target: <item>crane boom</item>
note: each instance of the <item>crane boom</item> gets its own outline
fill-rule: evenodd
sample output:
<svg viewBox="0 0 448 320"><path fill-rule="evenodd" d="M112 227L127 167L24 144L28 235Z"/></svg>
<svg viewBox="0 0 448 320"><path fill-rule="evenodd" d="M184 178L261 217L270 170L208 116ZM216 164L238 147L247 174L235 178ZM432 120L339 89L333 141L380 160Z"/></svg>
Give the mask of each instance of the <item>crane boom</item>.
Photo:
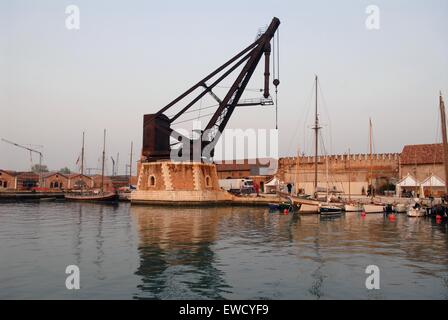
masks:
<svg viewBox="0 0 448 320"><path fill-rule="evenodd" d="M192 160L194 142L200 141L201 161L208 161L213 155L215 146L221 134L225 128L236 107L240 106L239 102L244 91L258 64L264 55L265 62L263 99L270 99L269 87L271 42L280 24L280 20L274 17L265 32L260 34L254 42L175 99L156 113L144 115L143 134L143 148L142 153L143 161L154 161L166 159L170 159L172 146L180 144L178 142L171 144L170 139L182 140L182 146L177 153L187 152ZM183 135L171 127L179 117L186 113L207 94L211 95L218 103L218 107L203 130L198 130L198 135L191 139ZM212 89L219 87L219 84L237 69L241 70L230 88L221 100ZM165 112L181 103L186 97L191 97L188 103L181 107L180 111L169 117ZM262 101L258 103L250 102L241 105L263 105ZM204 150L210 151L210 155L204 155ZM275 78L274 85L278 85L279 81ZM197 89L202 91L192 96Z"/></svg>
<svg viewBox="0 0 448 320"><path fill-rule="evenodd" d="M6 143L10 144L28 151L31 153L33 153L33 152L39 155L39 187L42 187L43 183L42 168L42 160L43 156L42 152L19 144L3 138L1 140Z"/></svg>
<svg viewBox="0 0 448 320"><path fill-rule="evenodd" d="M36 150L33 149L19 144L2 138L1 141L2 139L2 141L15 146L29 151L32 152L39 154L41 157L42 155L42 153L40 151Z"/></svg>

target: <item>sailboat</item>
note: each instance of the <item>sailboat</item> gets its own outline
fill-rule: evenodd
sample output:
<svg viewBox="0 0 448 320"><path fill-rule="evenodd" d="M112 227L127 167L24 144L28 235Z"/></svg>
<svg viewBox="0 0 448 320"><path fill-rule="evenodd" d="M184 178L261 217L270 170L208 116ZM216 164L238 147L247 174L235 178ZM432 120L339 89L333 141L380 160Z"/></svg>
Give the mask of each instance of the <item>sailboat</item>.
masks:
<svg viewBox="0 0 448 320"><path fill-rule="evenodd" d="M358 212L362 211L363 207L358 204L352 202L351 197L351 159L350 148L348 154L349 166L349 170L348 174L349 178L348 184L349 190L348 197L348 204L347 202L344 206L345 211L348 212Z"/></svg>
<svg viewBox="0 0 448 320"><path fill-rule="evenodd" d="M328 189L329 191L329 185L328 180L329 182L328 175L328 158L327 156L325 157L326 163L326 202L323 202L319 204L319 213L323 216L329 216L338 215L342 214L342 208L338 206L334 205L329 202L329 194Z"/></svg>
<svg viewBox="0 0 448 320"><path fill-rule="evenodd" d="M369 138L370 160L370 169L369 180L371 199L371 203L369 204L365 204L363 205L363 209L366 214L371 213L383 213L384 211L384 207L383 205L374 203L373 181L372 179L373 173L373 162L372 164L373 158L372 137L372 122L370 118L369 121Z"/></svg>
<svg viewBox="0 0 448 320"><path fill-rule="evenodd" d="M299 213L306 214L319 214L320 201L312 199L299 197L297 196L292 196L286 193L278 192L279 197L287 198L299 207ZM315 143L314 180L314 186L315 196L317 193L317 177L318 155L318 130L320 129L319 125L318 110L318 78L316 75L315 80L315 125L313 128L315 131ZM296 190L298 185L296 180ZM298 170L298 162L297 166L296 170ZM296 177L297 180L297 174Z"/></svg>
<svg viewBox="0 0 448 320"><path fill-rule="evenodd" d="M104 192L104 180L105 158L105 148L106 134L106 130L104 130L104 137L102 159L102 168L101 183L101 187L100 192L96 193L92 192L83 192L83 191L79 194L66 194L65 199L72 201L96 202L112 202L118 200L118 194L115 192ZM83 174L84 154L84 133L83 136L82 161L81 170L81 174Z"/></svg>

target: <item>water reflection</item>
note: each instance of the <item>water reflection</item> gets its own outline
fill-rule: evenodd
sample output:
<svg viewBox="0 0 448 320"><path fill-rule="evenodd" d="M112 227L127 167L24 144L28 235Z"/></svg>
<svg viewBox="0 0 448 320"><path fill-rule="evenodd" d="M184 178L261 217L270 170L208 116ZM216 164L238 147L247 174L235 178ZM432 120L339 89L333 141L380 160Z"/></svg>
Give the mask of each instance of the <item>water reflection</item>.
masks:
<svg viewBox="0 0 448 320"><path fill-rule="evenodd" d="M445 290L448 260L447 250L448 246L445 226L435 226L428 220L413 220L401 215L394 220L380 214L363 217L355 213L349 213L337 219L321 219L317 216L272 214L263 208L183 208L131 207L131 213L138 227L140 264L135 274L142 278L135 298L165 299L170 298L214 299L231 298L265 298L269 299L284 298L307 298L311 299L332 298L338 299L351 297L377 299L388 298L383 292L366 291L365 286L365 268L370 264L376 264L394 276L387 280L386 285L391 287L391 292L399 297L398 285L405 291L407 279L414 274L420 274L414 284L420 285L421 280L428 277L439 282L439 290ZM336 292L340 290L353 290L352 294L341 296ZM354 281L358 289L353 291Z"/></svg>
<svg viewBox="0 0 448 320"><path fill-rule="evenodd" d="M139 246L140 260L140 265L135 273L142 277L142 283L138 287L141 291L135 298L154 298L161 299L181 297L219 299L223 298L222 294L228 287L221 271L215 267L216 257L212 247L215 243L218 231L219 223L233 213L229 209L219 208L189 208L168 210L164 208L142 207L132 207L131 211L137 222L140 238Z"/></svg>
<svg viewBox="0 0 448 320"><path fill-rule="evenodd" d="M434 219L411 219L402 214L391 220L382 214L363 217L355 213L348 213L336 219L321 219L315 215L274 214L263 208L175 208L120 205L115 206L81 203L43 203L39 204L0 204L0 258L0 298L33 298L172 299L404 299L448 299L448 243L447 222L439 223ZM77 264L81 270L81 290L74 293L65 289L65 267L70 264ZM373 264L381 269L381 291L369 291L365 289L366 267Z"/></svg>

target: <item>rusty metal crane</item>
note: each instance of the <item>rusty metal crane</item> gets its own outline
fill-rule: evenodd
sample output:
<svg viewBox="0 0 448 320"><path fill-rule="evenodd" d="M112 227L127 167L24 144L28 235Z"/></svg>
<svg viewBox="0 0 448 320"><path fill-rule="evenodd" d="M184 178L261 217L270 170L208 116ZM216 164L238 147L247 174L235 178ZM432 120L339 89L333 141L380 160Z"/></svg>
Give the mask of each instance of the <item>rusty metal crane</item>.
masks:
<svg viewBox="0 0 448 320"><path fill-rule="evenodd" d="M274 18L264 33L259 33L257 40L193 86L156 113L144 115L142 161L153 161L169 159L172 149L179 145L179 142L170 143L171 138L189 142L177 149L179 153L188 152L192 161L194 143L200 140L201 156L206 147L209 151L209 157L201 157L201 161L208 162L213 155L215 146L221 134L225 128L236 107L269 104L270 93L269 91L271 42L280 24L279 18ZM217 103L217 109L212 115L205 128L199 132L195 139L187 137L181 134L171 127L177 119L199 102L206 94L210 94ZM263 99L256 101L240 101L248 83L263 55L265 56L264 71L264 82ZM220 83L241 66L243 66L236 78L222 100L213 91ZM191 99L186 105L182 106L180 110L170 117L164 113L170 109L181 104L187 97ZM273 83L277 89L279 79L274 79ZM196 89L203 89L201 93L194 95Z"/></svg>

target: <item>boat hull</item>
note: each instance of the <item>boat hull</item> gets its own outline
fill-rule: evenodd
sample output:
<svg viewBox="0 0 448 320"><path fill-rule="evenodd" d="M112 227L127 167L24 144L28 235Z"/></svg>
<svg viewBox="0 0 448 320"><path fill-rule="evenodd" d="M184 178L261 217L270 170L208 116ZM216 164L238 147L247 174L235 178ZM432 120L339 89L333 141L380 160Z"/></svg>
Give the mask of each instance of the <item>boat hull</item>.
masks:
<svg viewBox="0 0 448 320"><path fill-rule="evenodd" d="M331 213L329 214L340 213L342 212L341 208L334 206L327 205L323 205L319 207L319 212L322 214Z"/></svg>
<svg viewBox="0 0 448 320"><path fill-rule="evenodd" d="M407 216L410 217L422 217L426 216L426 210L424 209L418 209L412 208L407 212Z"/></svg>
<svg viewBox="0 0 448 320"><path fill-rule="evenodd" d="M300 213L309 214L315 214L319 213L319 207L318 205L308 204L300 204L300 208L299 211Z"/></svg>
<svg viewBox="0 0 448 320"><path fill-rule="evenodd" d="M380 205L372 204L365 204L367 205L363 205L363 210L366 214L377 213L384 213L384 206Z"/></svg>
<svg viewBox="0 0 448 320"><path fill-rule="evenodd" d="M67 195L66 194L65 199L70 201L91 202L113 202L118 201L118 194L114 193L105 193L107 194L91 195Z"/></svg>
<svg viewBox="0 0 448 320"><path fill-rule="evenodd" d="M394 206L394 211L397 213L407 213L408 209L408 206L403 204L398 204Z"/></svg>
<svg viewBox="0 0 448 320"><path fill-rule="evenodd" d="M362 207L361 206L353 205L346 204L344 207L345 211L348 212L358 212L362 211Z"/></svg>

